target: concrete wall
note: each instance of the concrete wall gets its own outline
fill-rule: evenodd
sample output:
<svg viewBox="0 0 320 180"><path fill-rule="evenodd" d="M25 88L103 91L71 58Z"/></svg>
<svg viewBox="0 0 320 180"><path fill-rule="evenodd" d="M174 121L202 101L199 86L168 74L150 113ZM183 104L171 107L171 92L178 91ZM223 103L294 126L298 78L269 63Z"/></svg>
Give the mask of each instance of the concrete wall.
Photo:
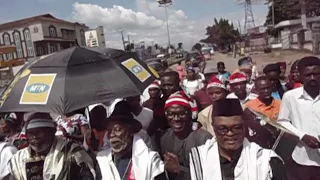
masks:
<svg viewBox="0 0 320 180"><path fill-rule="evenodd" d="M306 42L303 46L303 49L311 51L313 50L313 46L311 42L307 43ZM298 43L293 43L295 44L291 44L291 48L294 49L295 49L299 50L299 46Z"/></svg>

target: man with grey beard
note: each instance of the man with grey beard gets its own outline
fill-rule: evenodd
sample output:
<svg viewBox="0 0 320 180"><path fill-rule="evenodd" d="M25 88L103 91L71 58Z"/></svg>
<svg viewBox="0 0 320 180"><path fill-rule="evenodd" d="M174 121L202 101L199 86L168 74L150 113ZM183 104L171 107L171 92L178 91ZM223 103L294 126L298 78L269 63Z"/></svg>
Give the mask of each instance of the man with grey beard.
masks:
<svg viewBox="0 0 320 180"><path fill-rule="evenodd" d="M102 180L153 180L166 179L164 173L164 164L161 160L160 155L156 152L150 150L142 138L137 134L142 128L141 123L133 117L132 113L125 108L116 108L108 119L106 124L107 130L107 137L110 143L110 147L102 151L98 152L97 157L99 168Z"/></svg>

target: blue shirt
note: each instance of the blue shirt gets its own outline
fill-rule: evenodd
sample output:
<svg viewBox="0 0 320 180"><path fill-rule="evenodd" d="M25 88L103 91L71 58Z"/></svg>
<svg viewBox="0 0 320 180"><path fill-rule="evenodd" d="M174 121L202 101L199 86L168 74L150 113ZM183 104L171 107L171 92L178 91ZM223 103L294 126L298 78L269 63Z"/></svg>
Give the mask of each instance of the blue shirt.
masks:
<svg viewBox="0 0 320 180"><path fill-rule="evenodd" d="M223 79L227 81L229 81L231 74L230 72L226 72L223 74L219 74L222 75Z"/></svg>
<svg viewBox="0 0 320 180"><path fill-rule="evenodd" d="M272 92L271 96L275 99L281 100L281 98L279 92L278 91L276 92Z"/></svg>

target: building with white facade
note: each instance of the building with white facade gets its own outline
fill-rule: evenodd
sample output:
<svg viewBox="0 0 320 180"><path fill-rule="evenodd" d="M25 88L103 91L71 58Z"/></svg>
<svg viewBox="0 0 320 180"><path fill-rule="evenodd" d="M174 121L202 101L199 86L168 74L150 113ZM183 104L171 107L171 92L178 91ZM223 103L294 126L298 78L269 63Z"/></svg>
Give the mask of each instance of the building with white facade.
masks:
<svg viewBox="0 0 320 180"><path fill-rule="evenodd" d="M8 60L20 58L31 58L48 54L64 49L74 46L77 44L85 46L85 32L89 29L86 25L75 22L75 23L62 20L55 17L49 14L46 14L37 16L6 23L0 25L0 46L15 46L17 50L13 53L4 54L0 54L0 60Z"/></svg>
<svg viewBox="0 0 320 180"><path fill-rule="evenodd" d="M104 30L102 26L100 26L95 29L89 30L85 32L86 45L89 47L106 47L104 34Z"/></svg>

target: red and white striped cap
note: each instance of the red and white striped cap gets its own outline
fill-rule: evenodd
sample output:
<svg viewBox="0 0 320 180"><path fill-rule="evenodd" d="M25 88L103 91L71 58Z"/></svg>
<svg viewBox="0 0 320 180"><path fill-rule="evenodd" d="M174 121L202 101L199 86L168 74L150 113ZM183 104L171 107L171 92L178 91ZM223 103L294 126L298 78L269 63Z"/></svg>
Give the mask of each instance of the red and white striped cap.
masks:
<svg viewBox="0 0 320 180"><path fill-rule="evenodd" d="M230 77L230 81L229 79L230 84L239 83L239 82L243 82L247 81L247 77L246 74L245 74L241 72L237 72L233 73Z"/></svg>
<svg viewBox="0 0 320 180"><path fill-rule="evenodd" d="M156 81L154 82L148 86L150 87L148 88L155 88L160 89L160 84Z"/></svg>
<svg viewBox="0 0 320 180"><path fill-rule="evenodd" d="M184 106L188 108L191 108L191 106L187 98L184 97L177 93L171 95L170 96L165 103L165 109L174 105L180 105Z"/></svg>
<svg viewBox="0 0 320 180"><path fill-rule="evenodd" d="M224 85L220 79L219 80L217 76L213 76L210 81L207 85L207 89L209 88L216 87L221 88L227 90L226 86Z"/></svg>
<svg viewBox="0 0 320 180"><path fill-rule="evenodd" d="M190 109L192 113L192 119L197 119L198 114L198 110L197 103L193 98L189 96L182 90L170 95L170 96L167 100L165 104L165 109L166 109L171 106L176 105L181 105L185 107L190 108Z"/></svg>

